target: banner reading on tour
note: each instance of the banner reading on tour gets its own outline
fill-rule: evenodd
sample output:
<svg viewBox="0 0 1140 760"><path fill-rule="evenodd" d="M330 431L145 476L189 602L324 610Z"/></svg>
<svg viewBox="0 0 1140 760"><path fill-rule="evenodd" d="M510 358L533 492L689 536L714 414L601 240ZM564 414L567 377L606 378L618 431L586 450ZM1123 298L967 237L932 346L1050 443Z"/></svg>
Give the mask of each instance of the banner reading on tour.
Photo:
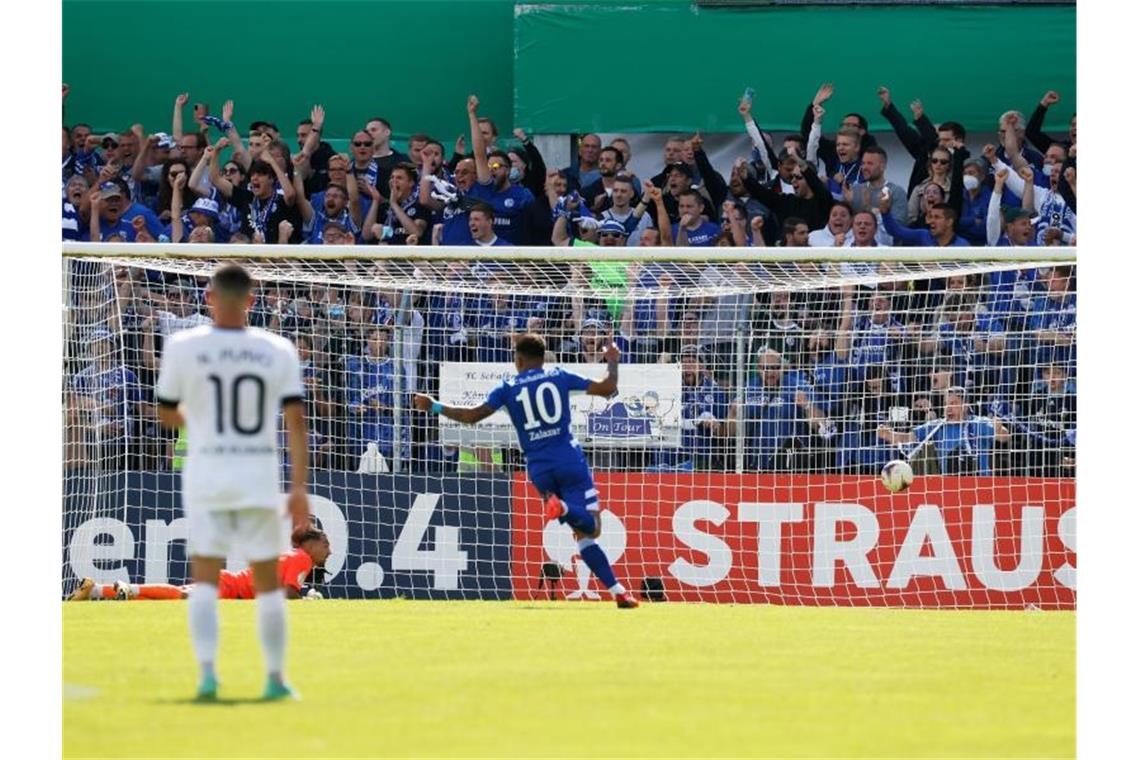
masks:
<svg viewBox="0 0 1140 760"><path fill-rule="evenodd" d="M609 399L577 393L571 395L571 431L584 447L637 448L655 447L676 448L681 444L681 370L679 364L645 364L627 367L619 375L618 394ZM445 404L469 406L481 404L501 381L518 373L513 364L444 362L440 366L439 400ZM501 409L476 426L464 425L441 416L439 422L441 444L467 447L516 446L516 433L505 409ZM605 375L605 364L568 363L559 365L569 371L600 381ZM538 386L531 404L537 417L542 415L546 406L552 403Z"/></svg>
<svg viewBox="0 0 1140 760"><path fill-rule="evenodd" d="M874 477L839 476L599 473L595 476L603 508L600 544L605 548L619 578L639 592L646 577L660 580L666 600L817 605L1072 609L1075 605L1075 483L1071 480L960 477L918 477L910 491L888 494ZM517 599L607 597L581 561L569 527L544 522L538 496L521 475L515 481L512 563L513 590Z"/></svg>

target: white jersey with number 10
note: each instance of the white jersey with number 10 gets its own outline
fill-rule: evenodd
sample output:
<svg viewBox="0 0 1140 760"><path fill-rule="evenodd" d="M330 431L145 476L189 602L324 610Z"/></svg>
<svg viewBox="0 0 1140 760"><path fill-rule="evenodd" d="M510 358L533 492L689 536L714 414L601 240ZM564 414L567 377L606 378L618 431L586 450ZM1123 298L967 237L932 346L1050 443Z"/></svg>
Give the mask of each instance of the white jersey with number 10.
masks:
<svg viewBox="0 0 1140 760"><path fill-rule="evenodd" d="M278 450L278 412L284 402L303 398L300 362L295 346L286 339L256 328L230 329L210 325L178 332L166 340L156 391L156 402L165 405L182 405L188 448L182 479L183 509L188 513L194 510L280 509L280 462Z"/></svg>

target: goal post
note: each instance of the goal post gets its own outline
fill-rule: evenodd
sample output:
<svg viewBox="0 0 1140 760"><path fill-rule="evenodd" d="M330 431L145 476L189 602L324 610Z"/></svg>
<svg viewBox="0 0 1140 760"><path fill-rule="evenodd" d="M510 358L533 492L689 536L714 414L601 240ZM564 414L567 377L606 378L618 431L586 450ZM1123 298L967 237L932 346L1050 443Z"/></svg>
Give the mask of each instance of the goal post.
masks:
<svg viewBox="0 0 1140 760"><path fill-rule="evenodd" d="M100 581L183 582L188 574L178 476L194 442L158 427L152 390L165 339L180 329L208 322L203 292L219 261L240 260L258 282L250 324L290 337L301 355L310 428L312 507L334 550L316 584L331 597L453 599L594 599L603 591L580 559L568 527L546 523L505 412L467 427L413 410L411 393L425 392L453 404L477 404L513 370L513 339L528 331L544 338L549 361L600 379L600 356L611 335L623 353L618 391L611 399L575 395L566 414L591 463L603 507L599 540L625 584L651 600L947 608L1071 608L1075 606L1076 256L1072 248L928 249L540 248L419 248L67 243L63 255L63 592L85 575ZM884 464L906 459L916 474L911 488L892 494L879 480ZM534 414L553 416L563 411L538 403Z"/></svg>

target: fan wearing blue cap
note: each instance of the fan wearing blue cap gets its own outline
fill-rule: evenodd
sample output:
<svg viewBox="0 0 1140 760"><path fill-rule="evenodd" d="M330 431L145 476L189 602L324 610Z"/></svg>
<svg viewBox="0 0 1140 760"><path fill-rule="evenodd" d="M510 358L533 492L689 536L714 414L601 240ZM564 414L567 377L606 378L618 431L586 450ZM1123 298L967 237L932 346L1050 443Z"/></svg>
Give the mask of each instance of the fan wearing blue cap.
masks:
<svg viewBox="0 0 1140 760"><path fill-rule="evenodd" d="M115 241L124 242L136 242L135 218L141 217L146 231L151 238L157 239L163 232L163 226L154 212L149 208L132 200L130 187L126 180L121 177L114 177L99 184L99 192L95 194L89 216L84 226L81 213L80 239L107 242Z"/></svg>
<svg viewBox="0 0 1140 760"><path fill-rule="evenodd" d="M198 198L185 214L181 213L181 204L180 193L176 192L172 197L172 220L169 230L169 239L174 242L213 243L217 239L216 230L219 220L219 205L217 201L209 198Z"/></svg>
<svg viewBox="0 0 1140 760"><path fill-rule="evenodd" d="M552 241L555 246L573 246L578 247L598 245L598 233L601 222L583 210L582 215L578 216L571 213L559 213L554 225L552 235Z"/></svg>
<svg viewBox="0 0 1140 760"><path fill-rule="evenodd" d="M117 178L102 182L92 199L90 211L89 240L106 242L115 240L133 242L135 235L134 227L124 218L124 213L130 205L129 196L123 180Z"/></svg>
<svg viewBox="0 0 1140 760"><path fill-rule="evenodd" d="M597 231L599 246L626 246L627 234L625 227L619 222L613 219L607 219L601 223Z"/></svg>

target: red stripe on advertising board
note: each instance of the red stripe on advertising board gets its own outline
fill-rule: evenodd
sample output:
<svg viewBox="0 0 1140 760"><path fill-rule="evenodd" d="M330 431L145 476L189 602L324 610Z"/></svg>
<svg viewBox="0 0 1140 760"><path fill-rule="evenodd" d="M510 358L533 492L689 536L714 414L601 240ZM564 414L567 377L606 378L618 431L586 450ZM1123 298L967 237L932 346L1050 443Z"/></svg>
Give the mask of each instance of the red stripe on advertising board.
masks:
<svg viewBox="0 0 1140 760"><path fill-rule="evenodd" d="M667 600L815 605L1011 609L1071 609L1075 607L1075 482L1065 479L954 477L921 476L908 491L892 495L873 477L770 475L599 473L596 482L604 510L601 543L609 555L620 581L637 590L646 576L660 578ZM512 574L516 599L580 598L584 591L605 593L596 581L581 571L569 527L543 523L541 499L521 474L514 482ZM542 564L552 562L563 567L555 587L542 580Z"/></svg>

